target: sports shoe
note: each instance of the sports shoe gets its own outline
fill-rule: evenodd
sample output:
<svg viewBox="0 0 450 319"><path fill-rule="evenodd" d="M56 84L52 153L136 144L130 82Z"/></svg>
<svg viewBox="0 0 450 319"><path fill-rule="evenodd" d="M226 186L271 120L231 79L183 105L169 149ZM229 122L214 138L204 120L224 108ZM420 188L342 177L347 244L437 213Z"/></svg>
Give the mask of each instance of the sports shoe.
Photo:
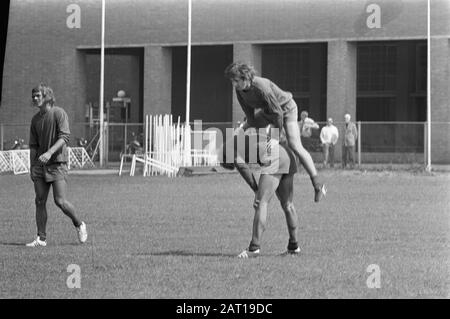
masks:
<svg viewBox="0 0 450 319"><path fill-rule="evenodd" d="M79 227L76 227L77 232L80 243L82 243L86 242L88 235L86 227L86 225L83 221Z"/></svg>
<svg viewBox="0 0 450 319"><path fill-rule="evenodd" d="M301 251L299 246L298 248L297 246L297 248L293 250L289 249L281 254L282 256L293 255L299 255Z"/></svg>
<svg viewBox="0 0 450 319"><path fill-rule="evenodd" d="M258 249L254 251L245 250L238 255L237 257L240 258L251 258L256 257L260 255L260 249Z"/></svg>
<svg viewBox="0 0 450 319"><path fill-rule="evenodd" d="M314 200L315 202L319 202L325 196L327 192L327 188L326 188L325 184L322 184L319 188L315 189L315 195Z"/></svg>
<svg viewBox="0 0 450 319"><path fill-rule="evenodd" d="M26 244L27 247L38 247L40 246L45 247L47 244L45 240L44 241L40 240L39 235L33 242L29 243Z"/></svg>

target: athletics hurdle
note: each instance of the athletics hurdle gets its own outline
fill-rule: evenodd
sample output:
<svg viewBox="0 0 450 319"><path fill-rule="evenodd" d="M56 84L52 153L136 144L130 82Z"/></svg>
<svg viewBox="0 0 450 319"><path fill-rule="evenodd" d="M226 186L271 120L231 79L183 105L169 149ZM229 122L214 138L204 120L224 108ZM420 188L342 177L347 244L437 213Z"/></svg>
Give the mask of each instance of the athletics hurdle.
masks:
<svg viewBox="0 0 450 319"><path fill-rule="evenodd" d="M25 174L30 172L30 149L21 149L23 150L18 150L0 151L0 172L12 172L16 175L21 174Z"/></svg>

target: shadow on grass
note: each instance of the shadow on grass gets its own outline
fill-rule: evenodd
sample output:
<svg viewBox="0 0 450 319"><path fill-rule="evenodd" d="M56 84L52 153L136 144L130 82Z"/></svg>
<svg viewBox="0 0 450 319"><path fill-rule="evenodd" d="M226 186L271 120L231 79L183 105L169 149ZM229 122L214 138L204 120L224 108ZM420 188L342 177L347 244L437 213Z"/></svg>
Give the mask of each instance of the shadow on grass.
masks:
<svg viewBox="0 0 450 319"><path fill-rule="evenodd" d="M26 243L24 242L21 243L17 242L0 242L0 246L21 246L26 247ZM75 242L71 242L69 243L60 243L52 245L53 246L81 246L81 244ZM48 248L48 245L47 246Z"/></svg>
<svg viewBox="0 0 450 319"><path fill-rule="evenodd" d="M3 246L21 246L25 247L26 243L9 242L8 242L1 242L0 245Z"/></svg>
<svg viewBox="0 0 450 319"><path fill-rule="evenodd" d="M142 253L135 253L131 255L138 257L161 256L188 256L195 257L193 256L202 257L218 257L237 258L237 254L218 253L198 252L190 252L179 250L173 251L154 252ZM295 254L278 253L274 254L263 254L257 258L266 257L297 257L300 255Z"/></svg>
<svg viewBox="0 0 450 319"><path fill-rule="evenodd" d="M171 251L154 252L142 253L136 253L131 255L139 257L154 256L189 256L208 257L232 257L234 258L238 255L234 254L217 253L199 252L191 252L179 250L175 250Z"/></svg>

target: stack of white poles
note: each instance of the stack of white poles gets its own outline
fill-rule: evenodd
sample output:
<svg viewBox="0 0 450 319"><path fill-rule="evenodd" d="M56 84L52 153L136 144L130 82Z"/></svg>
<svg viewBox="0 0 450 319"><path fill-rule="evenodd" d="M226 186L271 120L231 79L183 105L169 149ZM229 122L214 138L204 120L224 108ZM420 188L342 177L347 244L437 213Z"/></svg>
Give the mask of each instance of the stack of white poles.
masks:
<svg viewBox="0 0 450 319"><path fill-rule="evenodd" d="M179 116L176 124L173 123L172 115L147 115L145 122L145 141L144 176L165 175L172 177L176 176L179 168L186 163L183 157L183 151L186 145L185 132L184 125L180 125L180 118Z"/></svg>

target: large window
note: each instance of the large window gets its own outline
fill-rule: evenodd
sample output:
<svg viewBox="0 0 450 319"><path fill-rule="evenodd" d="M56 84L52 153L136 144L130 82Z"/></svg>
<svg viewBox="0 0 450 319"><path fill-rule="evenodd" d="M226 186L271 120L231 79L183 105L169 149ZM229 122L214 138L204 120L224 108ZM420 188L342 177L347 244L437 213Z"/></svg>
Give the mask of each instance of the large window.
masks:
<svg viewBox="0 0 450 319"><path fill-rule="evenodd" d="M362 45L358 47L358 92L393 92L396 88L396 70L397 46L393 45Z"/></svg>
<svg viewBox="0 0 450 319"><path fill-rule="evenodd" d="M192 46L192 52L191 97L190 121L201 120L204 122L232 122L232 87L230 81L225 78L223 73L227 65L231 63L233 59L233 47L230 45L222 46ZM171 111L175 118L180 117L182 122L185 121L186 105L186 77L187 47L172 47L172 106Z"/></svg>
<svg viewBox="0 0 450 319"><path fill-rule="evenodd" d="M262 48L262 76L266 77L273 81L282 89L292 93L300 111L305 110L309 112L310 116L317 121L322 121L326 120L326 96L327 62L327 48L326 44L320 43L309 43L307 44L296 44L264 45Z"/></svg>
<svg viewBox="0 0 450 319"><path fill-rule="evenodd" d="M387 41L385 42L366 42L358 43L357 50L357 120L365 122L421 122L426 120L426 73L427 64L426 41ZM380 124L367 126L371 128L364 132L365 136L362 140L362 151L385 152L411 151L415 152L423 150L423 125L411 123L402 124L384 123ZM389 132L390 139L385 135Z"/></svg>

